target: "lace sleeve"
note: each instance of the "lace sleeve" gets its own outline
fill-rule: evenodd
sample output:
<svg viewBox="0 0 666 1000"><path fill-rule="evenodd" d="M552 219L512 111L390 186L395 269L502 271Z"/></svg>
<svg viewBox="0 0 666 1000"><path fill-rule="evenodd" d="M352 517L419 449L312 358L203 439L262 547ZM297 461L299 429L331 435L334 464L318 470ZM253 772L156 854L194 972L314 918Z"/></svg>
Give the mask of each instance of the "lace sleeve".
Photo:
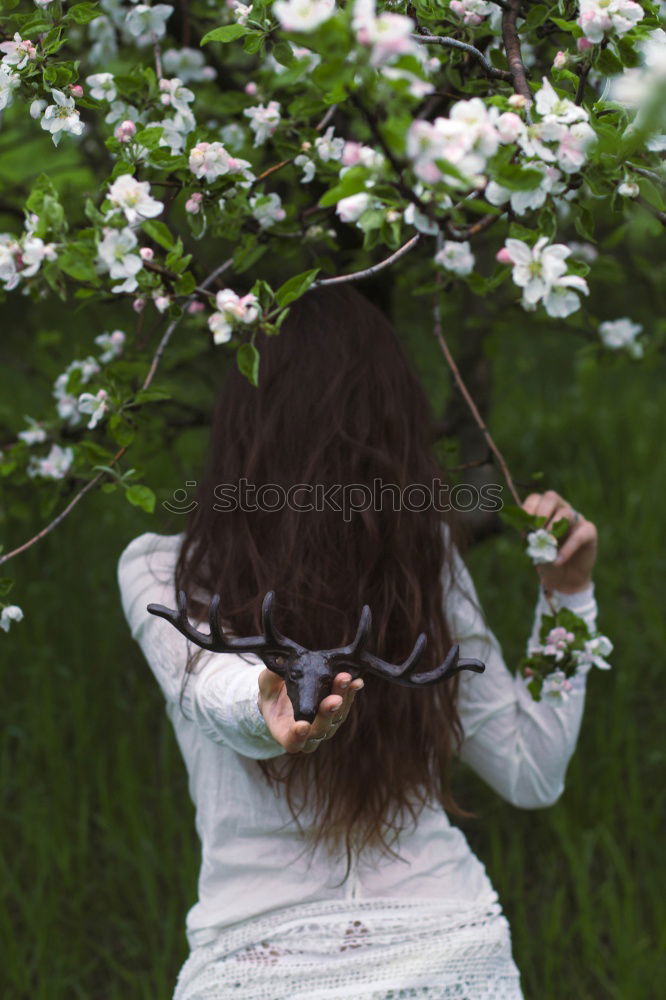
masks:
<svg viewBox="0 0 666 1000"><path fill-rule="evenodd" d="M447 615L455 641L460 643L461 655L482 659L486 665L485 674L461 673L458 708L464 732L460 757L502 797L517 807L531 809L550 806L562 795L567 767L576 746L585 703L585 676L580 677L566 702L559 704L533 700L522 677L507 668L498 640L487 625L470 574L458 553L454 548L454 575L445 585ZM597 613L593 585L585 591L571 595L553 593L556 607L571 607L594 628ZM536 605L530 643L537 637L541 613L547 608L541 596Z"/></svg>
<svg viewBox="0 0 666 1000"><path fill-rule="evenodd" d="M234 654L203 653L183 688L188 653L198 649L167 622L148 613L145 606L150 603L161 603L175 608L174 572L181 536L163 536L147 533L134 540L122 553L118 566L118 579L123 609L133 637L138 643L168 702L198 726L207 737L245 756L257 759L274 757L285 752L283 747L272 737L258 706L258 678L263 666L257 657Z"/></svg>

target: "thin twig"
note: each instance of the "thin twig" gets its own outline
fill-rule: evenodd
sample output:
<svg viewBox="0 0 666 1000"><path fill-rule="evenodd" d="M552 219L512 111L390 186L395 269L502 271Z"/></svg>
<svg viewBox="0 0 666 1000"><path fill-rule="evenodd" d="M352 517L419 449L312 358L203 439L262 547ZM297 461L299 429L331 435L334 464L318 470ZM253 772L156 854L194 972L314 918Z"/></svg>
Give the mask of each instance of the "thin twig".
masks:
<svg viewBox="0 0 666 1000"><path fill-rule="evenodd" d="M475 59L488 77L513 82L513 76L511 72L493 67L480 50L471 45L446 36L433 35L414 33L411 37L421 44L435 44L460 50L465 52Z"/></svg>
<svg viewBox="0 0 666 1000"><path fill-rule="evenodd" d="M161 57L161 52L160 43L157 35L153 35L153 40L155 63L157 79L161 80L163 76Z"/></svg>
<svg viewBox="0 0 666 1000"><path fill-rule="evenodd" d="M502 453L496 444L479 410L464 381L443 333L441 320L440 291L435 294L434 317L434 329L435 335L449 368L452 373L457 386L463 397L477 425L481 431L491 452L495 456L515 504L521 505L521 501L506 462Z"/></svg>
<svg viewBox="0 0 666 1000"><path fill-rule="evenodd" d="M366 269L348 274L322 279L314 282L315 286L333 285L353 281L357 281L374 275L397 261L410 251L419 241L421 237L419 233L413 236L403 245L391 255L382 261Z"/></svg>
<svg viewBox="0 0 666 1000"><path fill-rule="evenodd" d="M457 386L467 405L475 422L481 431L492 454L496 459L513 500L521 508L522 503L504 456L496 444L479 410L464 381L443 333L441 315L441 306L440 302L441 288L434 295L434 333ZM542 592L552 614L557 613L551 597L551 593L544 583L542 567L536 564L535 568L541 582ZM437 283L441 284L441 273L437 273Z"/></svg>
<svg viewBox="0 0 666 1000"><path fill-rule="evenodd" d="M508 5L502 15L502 36L515 91L526 99L529 105L533 99L527 80L525 68L522 58L520 44L516 22L520 12L521 0L508 0Z"/></svg>
<svg viewBox="0 0 666 1000"><path fill-rule="evenodd" d="M25 551L54 530L71 512L78 503L102 481L109 474L101 470L95 477L85 484L60 513L34 536L16 548L0 557L0 565ZM151 384L169 341L180 321L182 315L170 323L159 343L141 387L145 391ZM229 259L213 271L202 283L200 287L206 290L231 264L233 259ZM127 447L123 447L114 455L109 464L113 467L127 451ZM196 291L187 301L186 306L197 297Z"/></svg>
<svg viewBox="0 0 666 1000"><path fill-rule="evenodd" d="M462 229L456 227L450 222L446 222L446 229L448 237L452 240L458 242L465 242L471 237L486 230L496 223L501 218L504 213L500 213L485 216L478 221Z"/></svg>

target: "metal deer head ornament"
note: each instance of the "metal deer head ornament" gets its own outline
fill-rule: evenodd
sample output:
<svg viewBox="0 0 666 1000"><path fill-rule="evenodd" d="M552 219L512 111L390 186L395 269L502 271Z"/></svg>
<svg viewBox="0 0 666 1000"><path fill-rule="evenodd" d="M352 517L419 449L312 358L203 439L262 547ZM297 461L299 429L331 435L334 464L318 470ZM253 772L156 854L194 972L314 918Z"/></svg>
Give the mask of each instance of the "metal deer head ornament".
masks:
<svg viewBox="0 0 666 1000"><path fill-rule="evenodd" d="M348 672L354 679L368 672L394 683L413 688L422 688L450 678L463 669L481 673L486 669L480 660L459 658L459 645L453 646L441 665L429 671L416 674L415 669L422 656L427 640L423 632L418 638L410 655L402 665L390 664L366 650L371 621L371 612L367 605L363 607L356 636L350 645L334 649L311 651L283 635L275 627L272 620L274 592L267 592L262 605L262 636L248 637L226 637L219 626L219 595L212 598L209 608L209 634L199 632L188 620L186 594L181 590L178 595L178 611L172 610L158 604L149 604L147 609L151 614L164 618L188 639L205 650L215 652L252 653L258 655L268 669L282 677L293 708L295 720L313 721L321 701L330 693L334 676L341 672Z"/></svg>

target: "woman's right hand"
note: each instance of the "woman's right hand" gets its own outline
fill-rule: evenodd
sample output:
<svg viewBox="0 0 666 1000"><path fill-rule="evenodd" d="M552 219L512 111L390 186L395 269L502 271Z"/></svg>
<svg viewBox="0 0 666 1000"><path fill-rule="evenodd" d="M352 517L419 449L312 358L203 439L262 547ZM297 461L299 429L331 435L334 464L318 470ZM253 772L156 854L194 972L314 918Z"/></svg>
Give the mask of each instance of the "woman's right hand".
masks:
<svg viewBox="0 0 666 1000"><path fill-rule="evenodd" d="M357 693L364 685L362 678L352 679L349 673L341 672L334 677L331 693L321 701L317 715L312 723L295 720L291 702L287 694L284 680L266 668L259 675L258 681L259 687L258 706L274 739L289 753L313 753L322 741L332 738L346 719Z"/></svg>

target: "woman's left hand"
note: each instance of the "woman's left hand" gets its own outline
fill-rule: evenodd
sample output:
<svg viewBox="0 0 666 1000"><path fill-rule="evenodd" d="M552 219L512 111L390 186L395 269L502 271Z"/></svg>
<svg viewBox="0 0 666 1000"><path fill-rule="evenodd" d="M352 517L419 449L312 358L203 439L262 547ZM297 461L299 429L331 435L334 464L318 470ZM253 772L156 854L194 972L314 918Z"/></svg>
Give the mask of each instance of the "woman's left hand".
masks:
<svg viewBox="0 0 666 1000"><path fill-rule="evenodd" d="M568 533L559 540L559 553L554 563L541 564L539 568L542 581L548 590L556 590L562 593L574 593L584 589L590 584L597 553L597 530L594 524L579 514L576 520L574 508L555 491L548 491L542 494L531 493L521 505L530 514L548 518L542 528L549 529L558 520L565 518L572 524Z"/></svg>

